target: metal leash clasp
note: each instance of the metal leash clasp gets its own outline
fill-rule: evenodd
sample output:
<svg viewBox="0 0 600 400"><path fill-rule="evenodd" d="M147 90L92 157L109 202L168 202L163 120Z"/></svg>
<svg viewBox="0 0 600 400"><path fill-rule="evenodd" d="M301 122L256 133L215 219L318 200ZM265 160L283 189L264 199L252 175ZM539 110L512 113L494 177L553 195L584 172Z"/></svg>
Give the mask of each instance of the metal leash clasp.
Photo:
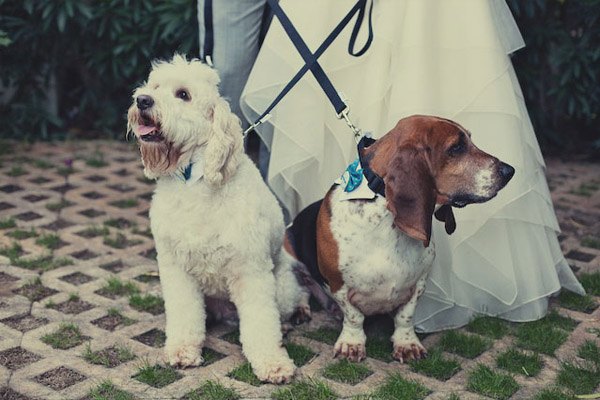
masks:
<svg viewBox="0 0 600 400"><path fill-rule="evenodd" d="M266 114L265 116L253 123L243 132L243 137L246 137L248 133L263 123L269 120L272 116L271 114Z"/></svg>
<svg viewBox="0 0 600 400"><path fill-rule="evenodd" d="M344 120L348 126L352 131L356 142L357 144L363 136L362 131L362 130L355 125L350 119L349 117L350 107L346 106L337 116L338 119L344 119Z"/></svg>

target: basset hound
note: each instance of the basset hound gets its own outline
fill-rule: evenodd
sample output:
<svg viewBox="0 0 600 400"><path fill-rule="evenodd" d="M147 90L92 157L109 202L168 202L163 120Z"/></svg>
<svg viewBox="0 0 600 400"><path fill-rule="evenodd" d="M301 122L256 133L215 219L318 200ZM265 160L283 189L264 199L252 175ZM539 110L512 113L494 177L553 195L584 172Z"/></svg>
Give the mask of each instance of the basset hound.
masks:
<svg viewBox="0 0 600 400"><path fill-rule="evenodd" d="M452 233L456 226L452 208L490 200L507 184L514 174L514 168L477 148L471 140L469 132L455 121L429 116L412 116L403 119L387 134L367 147L360 148L360 164L354 163L344 177L333 185L323 199L304 209L287 229L284 247L325 289L340 307L343 314L343 329L334 347L334 354L354 362L365 358L364 316L385 313L394 314L395 330L391 339L393 343L393 357L401 362L426 356L426 351L415 334L412 321L418 297L424 292L427 276L435 256L434 245L430 242L433 216L444 222L447 233Z"/></svg>

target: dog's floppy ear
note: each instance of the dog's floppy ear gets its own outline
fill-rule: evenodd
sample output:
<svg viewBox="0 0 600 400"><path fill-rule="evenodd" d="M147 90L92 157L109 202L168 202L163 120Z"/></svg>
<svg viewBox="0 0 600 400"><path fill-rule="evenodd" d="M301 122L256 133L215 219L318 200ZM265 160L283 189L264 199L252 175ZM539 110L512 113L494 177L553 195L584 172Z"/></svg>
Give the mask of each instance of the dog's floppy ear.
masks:
<svg viewBox="0 0 600 400"><path fill-rule="evenodd" d="M234 173L237 168L243 140L241 127L239 119L232 113L228 104L224 99L218 97L208 117L212 120L211 131L206 146L204 172L206 181L212 185L217 186L223 183Z"/></svg>
<svg viewBox="0 0 600 400"><path fill-rule="evenodd" d="M406 145L399 148L391 159L387 168L387 172L384 177L387 206L394 216L394 225L411 237L421 241L426 248L429 244L431 235L432 219L436 197L434 180L424 156L415 146Z"/></svg>
<svg viewBox="0 0 600 400"><path fill-rule="evenodd" d="M442 205L434 214L437 220L441 221L445 223L445 229L447 234L451 234L455 231L456 227L456 223L455 219L451 205Z"/></svg>

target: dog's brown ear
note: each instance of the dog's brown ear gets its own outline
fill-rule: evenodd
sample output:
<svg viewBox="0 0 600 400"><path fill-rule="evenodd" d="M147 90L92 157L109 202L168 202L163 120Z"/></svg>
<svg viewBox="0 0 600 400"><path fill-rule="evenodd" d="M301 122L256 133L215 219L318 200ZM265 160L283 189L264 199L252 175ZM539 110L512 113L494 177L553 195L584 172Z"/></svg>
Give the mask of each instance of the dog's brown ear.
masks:
<svg viewBox="0 0 600 400"><path fill-rule="evenodd" d="M243 140L241 127L239 119L231 111L229 106L225 100L218 98L214 105L209 116L212 120L212 126L206 146L204 172L205 178L209 184L216 186L220 185L225 181L234 173L237 168L242 147Z"/></svg>
<svg viewBox="0 0 600 400"><path fill-rule="evenodd" d="M432 219L436 198L434 180L427 163L422 152L413 146L403 146L397 150L387 167L387 172L384 177L387 206L394 216L394 225L414 239L421 240L426 248L429 244L431 235Z"/></svg>
<svg viewBox="0 0 600 400"><path fill-rule="evenodd" d="M446 233L450 235L455 231L456 227L456 223L455 219L451 205L442 205L434 214L437 220L441 221L445 223L445 227Z"/></svg>

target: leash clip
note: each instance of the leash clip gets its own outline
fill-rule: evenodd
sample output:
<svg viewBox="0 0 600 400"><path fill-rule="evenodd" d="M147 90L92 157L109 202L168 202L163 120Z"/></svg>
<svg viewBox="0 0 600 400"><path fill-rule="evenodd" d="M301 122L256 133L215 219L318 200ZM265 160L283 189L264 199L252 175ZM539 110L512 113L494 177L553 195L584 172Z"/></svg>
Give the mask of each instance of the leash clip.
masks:
<svg viewBox="0 0 600 400"><path fill-rule="evenodd" d="M349 117L350 107L346 106L337 116L338 119L344 119L344 120L348 126L352 131L353 132L355 141L358 143L363 135L362 130L355 125L350 119Z"/></svg>
<svg viewBox="0 0 600 400"><path fill-rule="evenodd" d="M248 133L263 123L269 120L272 116L271 114L267 114L255 122L250 125L243 133L243 137L246 137Z"/></svg>

